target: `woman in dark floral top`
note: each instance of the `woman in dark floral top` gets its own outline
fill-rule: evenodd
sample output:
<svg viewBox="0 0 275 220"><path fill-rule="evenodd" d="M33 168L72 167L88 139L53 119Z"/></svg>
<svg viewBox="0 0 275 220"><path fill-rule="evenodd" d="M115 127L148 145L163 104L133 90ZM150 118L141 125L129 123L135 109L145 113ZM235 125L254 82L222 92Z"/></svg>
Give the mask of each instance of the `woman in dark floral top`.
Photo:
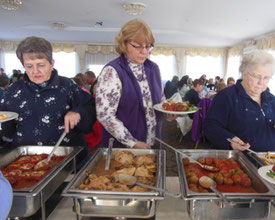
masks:
<svg viewBox="0 0 275 220"><path fill-rule="evenodd" d="M30 37L23 40L19 45L16 52L17 56L26 70L23 80L19 80L11 85L6 91L0 102L0 111L11 111L19 114L18 120L2 123L2 139L11 142L12 146L31 145L54 145L65 129L67 134L61 145L74 146L86 146L84 134L90 132L96 119L95 110L95 106L93 98L70 79L65 77L58 76L57 70L53 69L54 63L52 56L52 46L48 41L42 38L34 37Z"/></svg>

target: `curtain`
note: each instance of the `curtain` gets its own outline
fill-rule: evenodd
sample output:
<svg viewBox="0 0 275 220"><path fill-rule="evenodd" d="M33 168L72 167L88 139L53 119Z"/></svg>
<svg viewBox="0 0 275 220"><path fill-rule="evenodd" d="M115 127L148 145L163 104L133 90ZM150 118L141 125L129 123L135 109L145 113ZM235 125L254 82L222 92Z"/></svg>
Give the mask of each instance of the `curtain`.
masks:
<svg viewBox="0 0 275 220"><path fill-rule="evenodd" d="M85 66L86 70L88 69L89 65L105 65L109 62L119 56L117 55L119 54L113 53L106 54L100 53L93 53L93 54L86 52L85 59Z"/></svg>
<svg viewBox="0 0 275 220"><path fill-rule="evenodd" d="M5 67L4 56L4 52L0 47L0 68L3 68L4 70L5 73Z"/></svg>

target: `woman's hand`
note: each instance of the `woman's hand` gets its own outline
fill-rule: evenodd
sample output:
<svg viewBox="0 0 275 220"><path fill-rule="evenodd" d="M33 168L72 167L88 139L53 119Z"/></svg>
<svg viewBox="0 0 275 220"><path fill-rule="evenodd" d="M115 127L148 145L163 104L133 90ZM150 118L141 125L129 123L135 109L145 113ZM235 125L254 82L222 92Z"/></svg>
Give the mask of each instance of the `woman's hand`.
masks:
<svg viewBox="0 0 275 220"><path fill-rule="evenodd" d="M133 148L138 149L151 149L151 146L147 144L144 142L139 141L137 142L136 143Z"/></svg>
<svg viewBox="0 0 275 220"><path fill-rule="evenodd" d="M66 133L69 133L70 129L72 130L79 122L81 118L79 113L75 112L69 112L65 115L64 120L65 129Z"/></svg>
<svg viewBox="0 0 275 220"><path fill-rule="evenodd" d="M231 139L233 140L233 141L237 143L239 143L237 144L231 143L231 147L235 150L238 150L243 151L247 149L248 148L250 148L250 144L248 143L244 143L240 138L236 137L235 137ZM237 145L239 144L242 145L242 146Z"/></svg>

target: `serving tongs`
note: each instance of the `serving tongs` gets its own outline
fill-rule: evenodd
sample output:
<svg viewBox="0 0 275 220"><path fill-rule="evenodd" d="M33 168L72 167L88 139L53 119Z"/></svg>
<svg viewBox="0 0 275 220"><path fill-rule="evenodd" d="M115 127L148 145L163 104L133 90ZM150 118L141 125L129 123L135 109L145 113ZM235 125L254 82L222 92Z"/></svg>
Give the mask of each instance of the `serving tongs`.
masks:
<svg viewBox="0 0 275 220"><path fill-rule="evenodd" d="M244 146L238 143L232 139L231 138L227 138L227 142L228 141L231 143L238 145L239 147L243 147L244 149ZM252 150L249 148L245 148L245 150L246 150L256 155L258 155L256 156L260 158L263 156L261 155L260 155L256 152ZM273 164L265 155L264 158L268 163Z"/></svg>
<svg viewBox="0 0 275 220"><path fill-rule="evenodd" d="M184 153L180 151L166 143L159 139L160 138L155 137L155 141L156 140L168 147L178 153L186 157L191 160L195 163L202 167L204 169L210 171L215 172L219 171L219 169L215 167L207 165L204 165L200 163L196 160Z"/></svg>
<svg viewBox="0 0 275 220"><path fill-rule="evenodd" d="M111 157L112 151L113 146L114 138L110 138L109 140L107 153L105 166L105 170L109 170Z"/></svg>

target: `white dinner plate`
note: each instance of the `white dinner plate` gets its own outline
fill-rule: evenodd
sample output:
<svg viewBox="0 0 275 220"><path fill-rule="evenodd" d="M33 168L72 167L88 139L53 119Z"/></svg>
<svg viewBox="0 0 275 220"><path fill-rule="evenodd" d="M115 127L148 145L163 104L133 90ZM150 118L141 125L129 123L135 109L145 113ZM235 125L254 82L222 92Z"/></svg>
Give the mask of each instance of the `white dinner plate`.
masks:
<svg viewBox="0 0 275 220"><path fill-rule="evenodd" d="M165 110L162 108L162 104L164 103L161 103L154 105L153 108L158 111L165 113L172 114L181 115L194 113L199 110L199 109L192 111L171 111Z"/></svg>
<svg viewBox="0 0 275 220"><path fill-rule="evenodd" d="M0 124L1 123L12 120L18 118L18 113L6 111L0 111L0 115L5 114L7 115L7 118L2 120L0 120Z"/></svg>
<svg viewBox="0 0 275 220"><path fill-rule="evenodd" d="M264 179L269 182L273 184L275 184L275 179L272 178L266 175L266 173L270 171L271 170L272 170L273 165L267 165L269 166L264 166L259 168L258 170L258 174Z"/></svg>

